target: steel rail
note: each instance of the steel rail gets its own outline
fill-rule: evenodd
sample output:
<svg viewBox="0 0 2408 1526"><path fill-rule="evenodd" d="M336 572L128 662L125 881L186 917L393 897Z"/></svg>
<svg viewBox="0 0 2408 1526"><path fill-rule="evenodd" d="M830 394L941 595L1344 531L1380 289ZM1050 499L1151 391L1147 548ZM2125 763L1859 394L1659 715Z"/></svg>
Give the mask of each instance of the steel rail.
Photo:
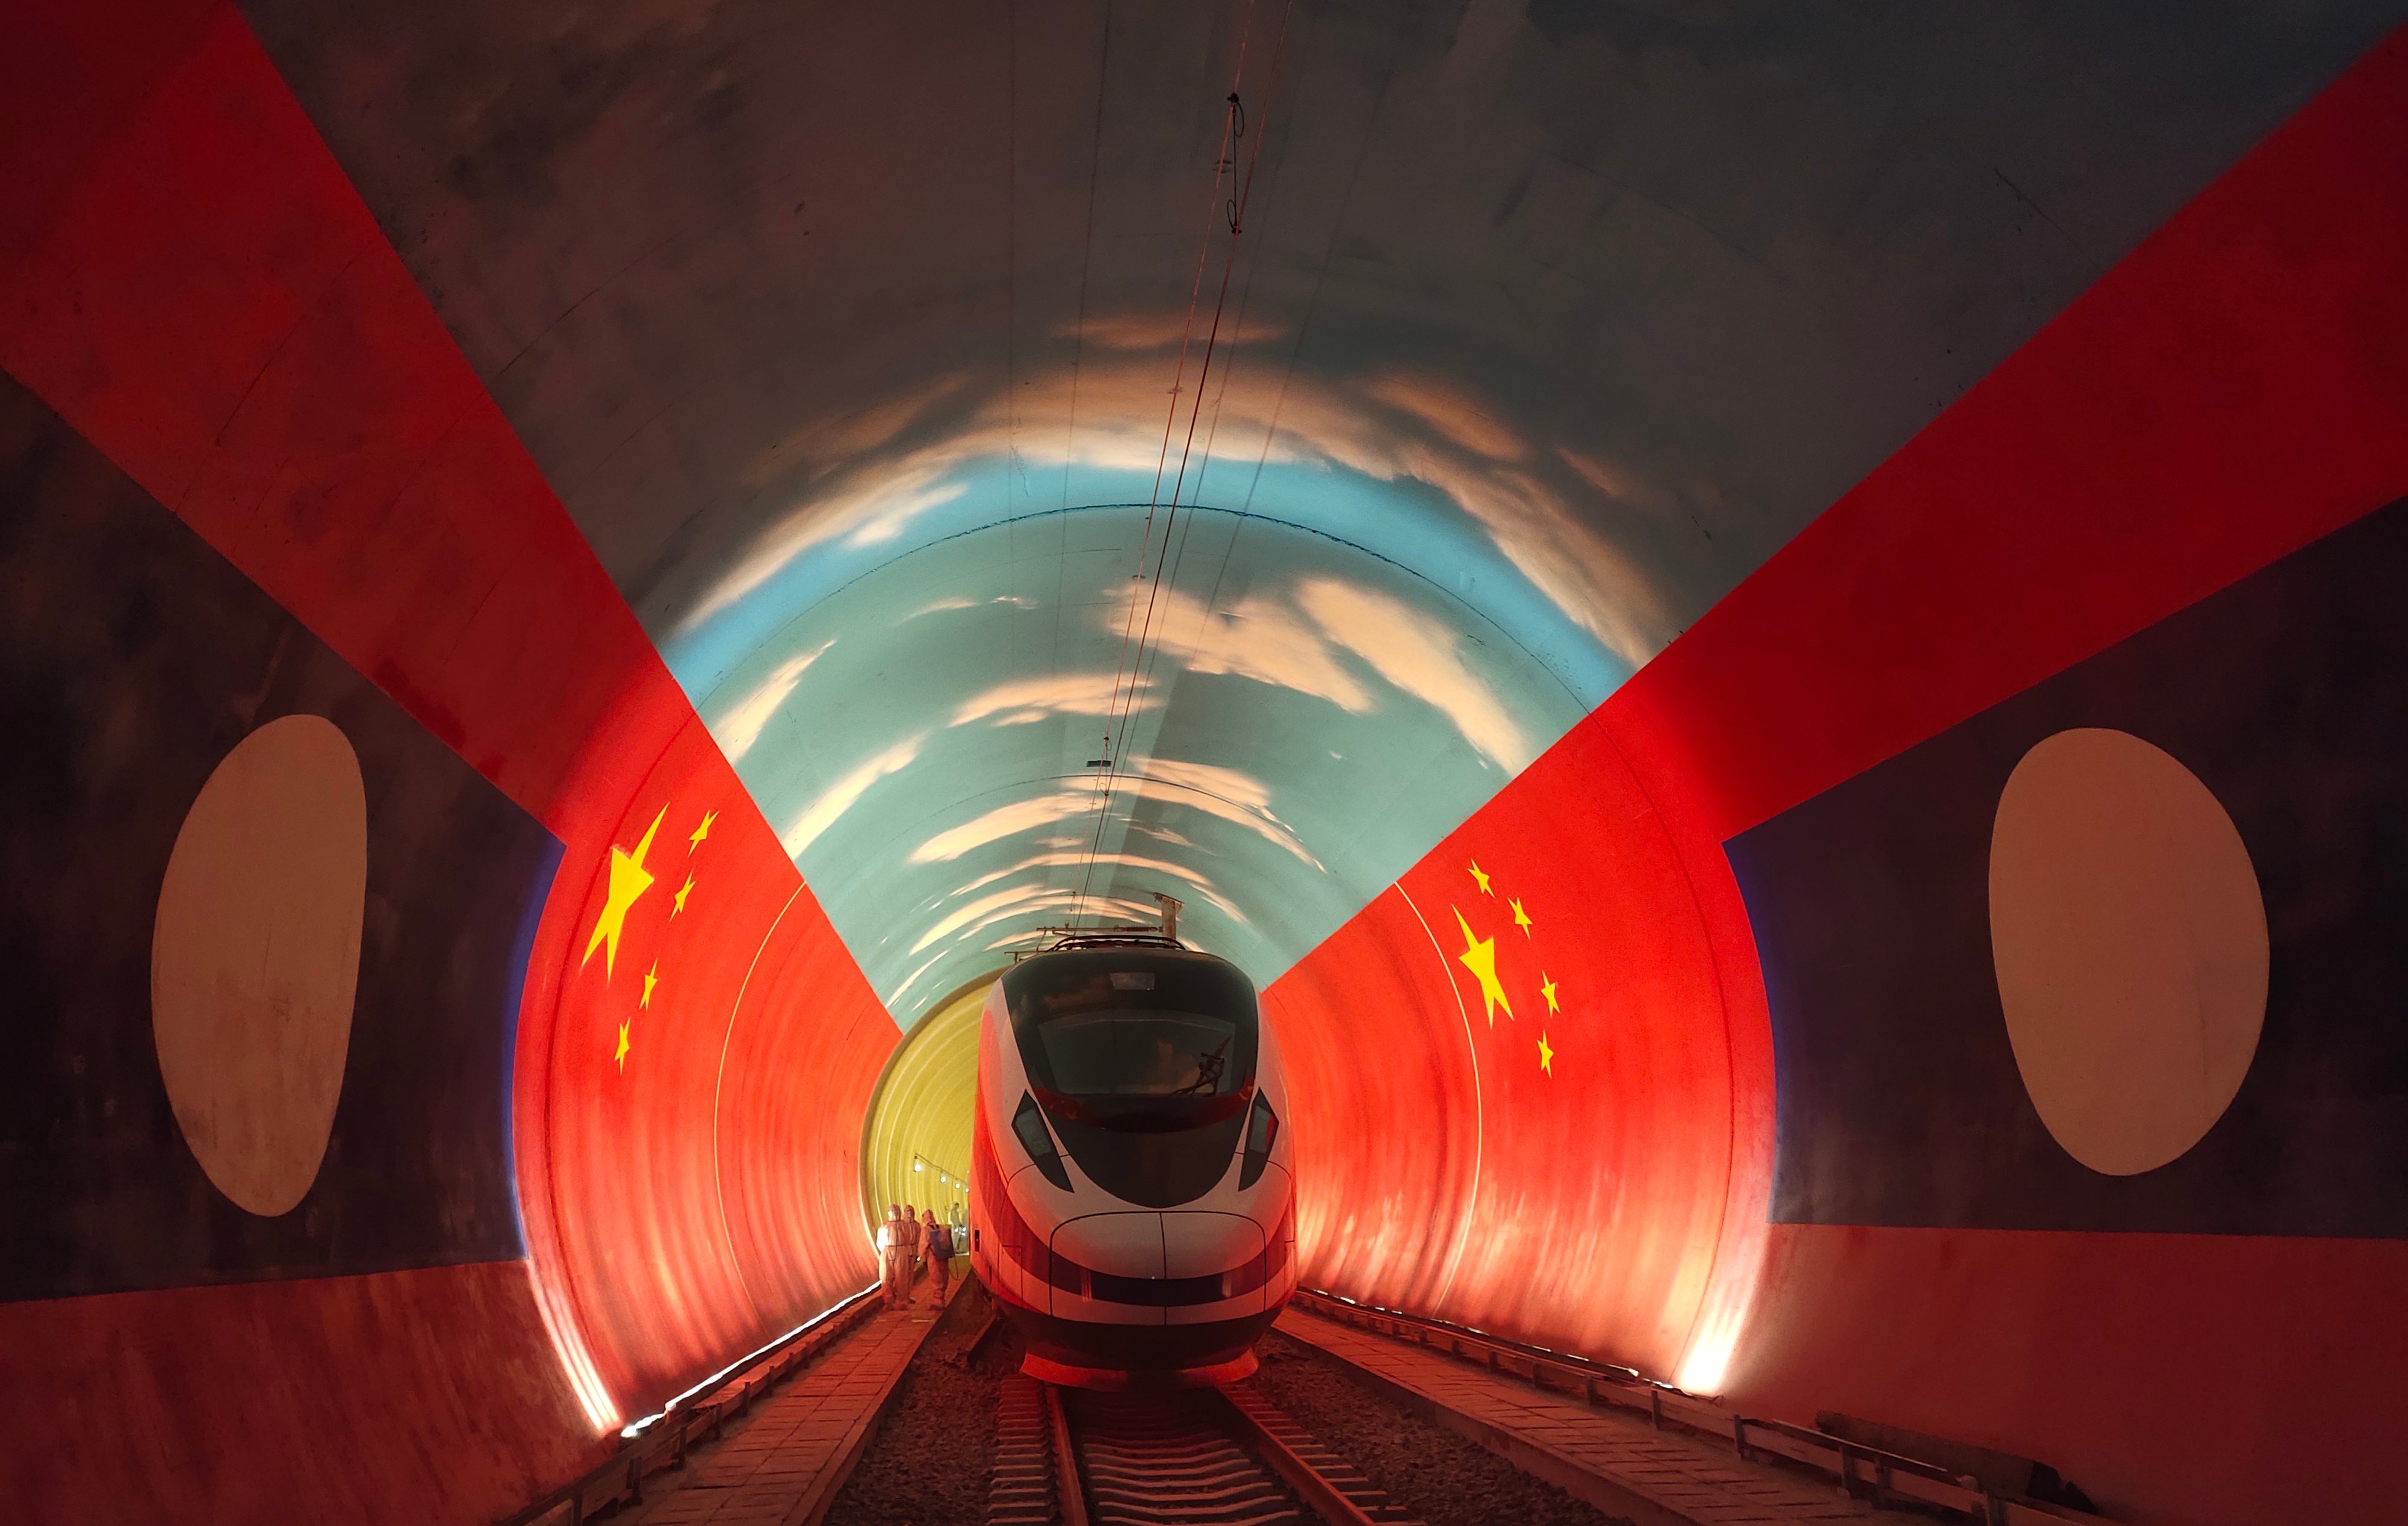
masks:
<svg viewBox="0 0 2408 1526"><path fill-rule="evenodd" d="M1315 1441L1283 1412L1250 1388L1233 1386L1221 1390L1221 1397L1253 1447L1328 1526L1377 1526L1405 1519L1404 1514L1358 1473Z"/></svg>
<svg viewBox="0 0 2408 1526"><path fill-rule="evenodd" d="M1056 1497L1062 1526L1090 1526L1085 1490L1059 1389L1048 1383L1043 1387L1043 1400L1052 1441Z"/></svg>
<svg viewBox="0 0 2408 1526"><path fill-rule="evenodd" d="M1052 1507L1045 1518L1063 1526L1133 1526L1162 1521L1198 1526L1420 1526L1410 1514L1249 1385L1102 1394L1064 1389L1042 1384L1042 1429L1052 1440ZM1014 1451L1010 1487L999 1470L989 1519L996 1526L1027 1526L1039 1505L1025 1480L1037 1466L1024 1446ZM1016 1400L1014 1430L1037 1430L1036 1409L1016 1387L1028 1379L1008 1378L1007 1407Z"/></svg>

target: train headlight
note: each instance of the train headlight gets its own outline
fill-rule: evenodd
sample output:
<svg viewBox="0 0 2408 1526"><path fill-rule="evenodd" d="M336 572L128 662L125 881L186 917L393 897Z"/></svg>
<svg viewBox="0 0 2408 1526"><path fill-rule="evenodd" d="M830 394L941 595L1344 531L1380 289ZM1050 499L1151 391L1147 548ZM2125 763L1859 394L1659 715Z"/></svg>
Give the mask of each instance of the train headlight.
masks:
<svg viewBox="0 0 2408 1526"><path fill-rule="evenodd" d="M1244 1136L1240 1176L1239 1185L1241 1190L1252 1187L1260 1177L1269 1159L1281 1125L1265 1094L1257 1092L1249 1114Z"/></svg>
<svg viewBox="0 0 2408 1526"><path fill-rule="evenodd" d="M1031 1095L1025 1092L1012 1121L1013 1131L1033 1162L1049 1182L1065 1191L1071 1190L1071 1182L1038 1105Z"/></svg>

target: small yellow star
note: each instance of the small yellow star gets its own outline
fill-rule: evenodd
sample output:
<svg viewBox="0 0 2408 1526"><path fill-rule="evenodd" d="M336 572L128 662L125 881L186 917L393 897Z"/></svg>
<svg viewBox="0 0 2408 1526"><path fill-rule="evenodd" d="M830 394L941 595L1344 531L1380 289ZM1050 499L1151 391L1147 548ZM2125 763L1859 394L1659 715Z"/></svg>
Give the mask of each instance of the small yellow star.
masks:
<svg viewBox="0 0 2408 1526"><path fill-rule="evenodd" d="M605 906L593 929L580 963L589 963L593 952L600 947L606 955L606 982L614 970L616 950L629 909L654 882L654 877L645 868L645 859L666 811L666 806L643 834L632 854L611 845L609 864L609 884Z"/></svg>
<svg viewBox="0 0 2408 1526"><path fill-rule="evenodd" d="M1547 1005L1548 1011L1552 1014L1560 1012L1557 995L1559 986L1541 971L1542 982L1541 992Z"/></svg>
<svg viewBox="0 0 2408 1526"><path fill-rule="evenodd" d="M1555 1052L1549 1045L1543 1032L1538 1041L1541 1072L1552 1077L1552 1062Z"/></svg>
<svg viewBox="0 0 2408 1526"><path fill-rule="evenodd" d="M708 837L711 825L716 821L717 812L706 812L697 826L688 839L690 852Z"/></svg>
<svg viewBox="0 0 2408 1526"><path fill-rule="evenodd" d="M694 878L690 874L675 895L671 915L672 919L682 910L695 883Z"/></svg>
<svg viewBox="0 0 2408 1526"><path fill-rule="evenodd" d="M1531 936L1529 930L1533 923L1519 899L1515 897L1510 903L1515 925L1524 931L1526 937Z"/></svg>
<svg viewBox="0 0 2408 1526"><path fill-rule="evenodd" d="M648 1009L651 996L658 981L656 960L644 977L643 990L639 998L638 1006L642 1009Z"/></svg>
<svg viewBox="0 0 2408 1526"><path fill-rule="evenodd" d="M1458 957L1459 962L1473 974L1480 986L1486 1018L1492 1028L1496 1008L1502 1006L1511 1020L1513 1016L1510 1002L1498 977L1493 938L1477 939L1460 911L1456 910L1457 920L1468 946Z"/></svg>
<svg viewBox="0 0 2408 1526"><path fill-rule="evenodd" d="M629 1024L622 1023L619 1027L614 1061L622 1073L624 1073L624 1061L630 1049Z"/></svg>
<svg viewBox="0 0 2408 1526"><path fill-rule="evenodd" d="M1481 869L1474 860L1469 863L1469 872L1475 880L1481 893L1490 895L1494 893L1490 887L1490 877Z"/></svg>

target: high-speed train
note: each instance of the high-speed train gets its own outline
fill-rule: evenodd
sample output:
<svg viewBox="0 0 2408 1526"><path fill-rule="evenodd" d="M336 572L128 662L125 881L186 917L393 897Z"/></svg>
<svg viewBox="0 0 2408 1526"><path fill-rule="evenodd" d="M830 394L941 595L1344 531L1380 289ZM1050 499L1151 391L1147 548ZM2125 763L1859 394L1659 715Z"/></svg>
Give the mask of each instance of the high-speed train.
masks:
<svg viewBox="0 0 2408 1526"><path fill-rule="evenodd" d="M1297 1287L1291 1142L1283 1123L1287 1100L1274 1034L1261 1020L1254 986L1233 964L1155 935L1077 936L1018 963L991 988L982 1015L973 1172L971 1254L975 1270L1026 1342L1025 1370L1054 1382L1119 1388L1143 1374L1221 1381L1254 1370L1253 1346Z"/></svg>

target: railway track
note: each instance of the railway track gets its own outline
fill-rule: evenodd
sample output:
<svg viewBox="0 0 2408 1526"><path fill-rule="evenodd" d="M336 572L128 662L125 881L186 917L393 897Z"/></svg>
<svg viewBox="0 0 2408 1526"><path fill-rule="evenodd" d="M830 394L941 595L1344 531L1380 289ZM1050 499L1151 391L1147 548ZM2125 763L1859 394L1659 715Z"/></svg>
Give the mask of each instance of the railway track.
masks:
<svg viewBox="0 0 2408 1526"><path fill-rule="evenodd" d="M1249 1386L1107 1394L1054 1388L1016 1375L1004 1383L988 1526L1403 1526L1420 1522Z"/></svg>

